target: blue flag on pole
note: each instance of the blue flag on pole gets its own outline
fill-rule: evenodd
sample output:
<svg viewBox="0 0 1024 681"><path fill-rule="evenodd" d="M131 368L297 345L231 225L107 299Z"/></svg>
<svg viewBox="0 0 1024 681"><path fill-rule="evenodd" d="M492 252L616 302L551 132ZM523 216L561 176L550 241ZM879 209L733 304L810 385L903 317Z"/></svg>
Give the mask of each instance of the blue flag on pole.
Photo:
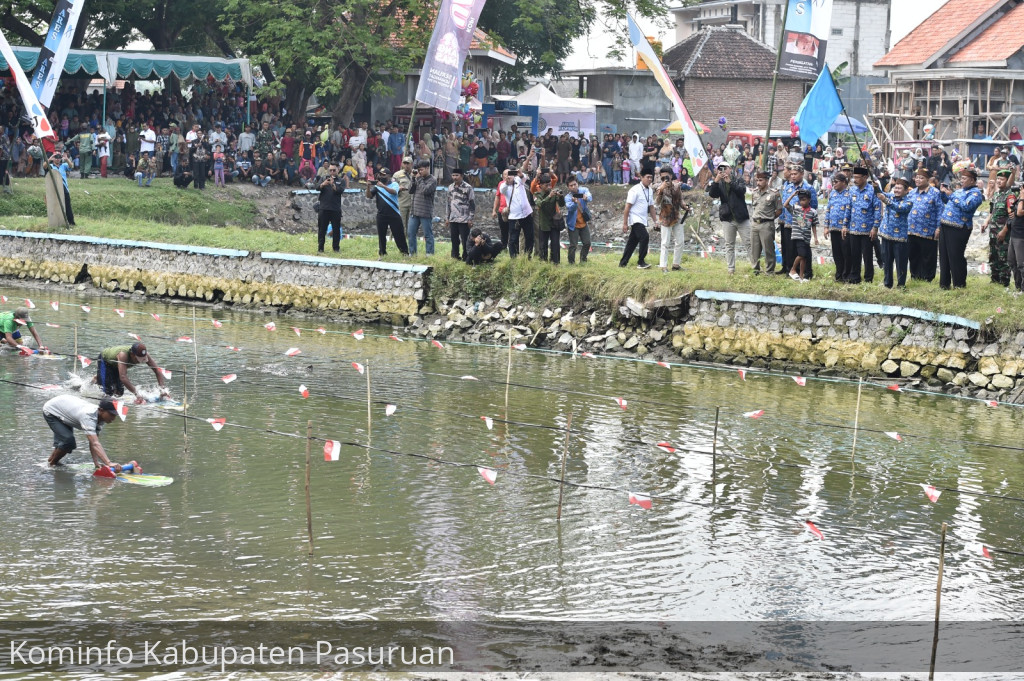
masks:
<svg viewBox="0 0 1024 681"><path fill-rule="evenodd" d="M812 143L821 138L829 129L843 110L843 106L837 91L827 63L820 73L814 85L803 100L796 114L795 121L798 127L801 140Z"/></svg>

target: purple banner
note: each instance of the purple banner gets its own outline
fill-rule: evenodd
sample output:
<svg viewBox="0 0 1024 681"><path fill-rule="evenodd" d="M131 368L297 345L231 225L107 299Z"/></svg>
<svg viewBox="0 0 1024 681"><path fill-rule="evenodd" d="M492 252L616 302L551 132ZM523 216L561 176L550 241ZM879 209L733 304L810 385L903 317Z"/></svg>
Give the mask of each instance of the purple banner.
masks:
<svg viewBox="0 0 1024 681"><path fill-rule="evenodd" d="M479 16L486 0L442 0L438 13L435 27L426 55L415 99L423 104L454 114L458 105L462 102L461 89L462 68L470 46Z"/></svg>

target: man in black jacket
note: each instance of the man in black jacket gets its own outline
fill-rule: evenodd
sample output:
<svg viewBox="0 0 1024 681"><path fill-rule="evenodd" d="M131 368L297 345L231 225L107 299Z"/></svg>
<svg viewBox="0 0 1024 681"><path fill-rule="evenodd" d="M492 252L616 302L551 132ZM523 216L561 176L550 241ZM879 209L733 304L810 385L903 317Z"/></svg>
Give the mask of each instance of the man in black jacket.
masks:
<svg viewBox="0 0 1024 681"><path fill-rule="evenodd" d="M746 188L742 178L732 178L732 168L726 161L719 165L715 175L708 185L708 194L713 199L720 199L719 214L723 227L727 268L730 275L735 274L735 245L738 232L750 248L750 220L745 198Z"/></svg>
<svg viewBox="0 0 1024 681"><path fill-rule="evenodd" d="M329 164L328 176L319 186L318 239L318 252L323 254L328 224L332 225L332 246L335 253L340 252L341 220L341 199L344 189L344 185L338 176L339 167L336 161Z"/></svg>

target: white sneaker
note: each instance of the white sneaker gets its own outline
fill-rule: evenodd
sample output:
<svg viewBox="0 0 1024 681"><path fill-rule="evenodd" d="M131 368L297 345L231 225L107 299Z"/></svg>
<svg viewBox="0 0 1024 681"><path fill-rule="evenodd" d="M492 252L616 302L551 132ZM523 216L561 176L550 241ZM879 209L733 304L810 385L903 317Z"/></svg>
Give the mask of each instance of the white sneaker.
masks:
<svg viewBox="0 0 1024 681"><path fill-rule="evenodd" d="M790 278L794 280L800 280L800 276L792 272L790 272L789 275Z"/></svg>

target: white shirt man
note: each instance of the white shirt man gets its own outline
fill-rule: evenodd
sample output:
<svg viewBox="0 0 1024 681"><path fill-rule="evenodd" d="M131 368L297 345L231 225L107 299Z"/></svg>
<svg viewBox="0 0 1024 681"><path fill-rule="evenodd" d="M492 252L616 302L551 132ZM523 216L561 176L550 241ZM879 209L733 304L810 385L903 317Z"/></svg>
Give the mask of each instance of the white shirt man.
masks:
<svg viewBox="0 0 1024 681"><path fill-rule="evenodd" d="M367 143L368 135L367 125L365 122L360 124L360 126L350 138L349 144L351 149L355 150L359 148L360 145L364 145Z"/></svg>
<svg viewBox="0 0 1024 681"><path fill-rule="evenodd" d="M628 155L634 177L639 176L644 149L644 145L640 140L638 134L634 134L631 141L628 146Z"/></svg>
<svg viewBox="0 0 1024 681"><path fill-rule="evenodd" d="M223 149L227 149L227 136L220 125L218 123L208 135L208 139L211 147L215 147L218 143L221 145Z"/></svg>
<svg viewBox="0 0 1024 681"><path fill-rule="evenodd" d="M255 142L255 135L251 132L251 127L247 125L244 132L238 136L238 150L239 154L248 157L249 152L254 148Z"/></svg>
<svg viewBox="0 0 1024 681"><path fill-rule="evenodd" d="M529 189L522 175L512 169L509 174L509 178L501 190L508 204L509 241L507 245L510 258L518 257L519 250L520 232L525 237L525 251L528 257L532 254L534 243L534 233L533 210L529 203L528 196Z"/></svg>
<svg viewBox="0 0 1024 681"><path fill-rule="evenodd" d="M654 213L654 190L652 186L653 174L650 170L642 175L640 183L632 187L628 192L623 217L623 234L629 234L619 266L626 267L634 251L638 249L638 269L647 269L651 266L646 263L649 241L647 226Z"/></svg>
<svg viewBox="0 0 1024 681"><path fill-rule="evenodd" d="M139 134L140 148L140 152L149 152L151 156L155 150L156 135L154 131L149 128L148 124L144 123L142 125L142 129Z"/></svg>

